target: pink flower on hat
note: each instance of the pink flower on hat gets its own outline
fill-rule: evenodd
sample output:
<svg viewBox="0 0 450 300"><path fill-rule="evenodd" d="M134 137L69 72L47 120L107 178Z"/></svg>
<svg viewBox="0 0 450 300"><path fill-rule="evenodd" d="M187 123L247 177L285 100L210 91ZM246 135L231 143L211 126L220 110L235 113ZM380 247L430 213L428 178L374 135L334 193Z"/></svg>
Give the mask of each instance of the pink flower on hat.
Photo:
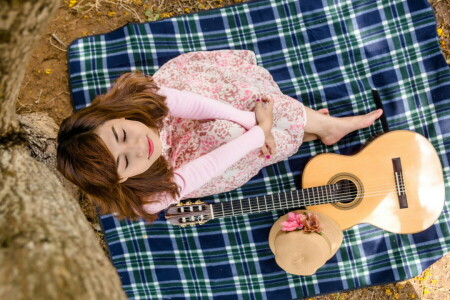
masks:
<svg viewBox="0 0 450 300"><path fill-rule="evenodd" d="M322 228L320 225L318 216L315 214L308 212L306 215L304 220L303 221L304 228L302 229L306 232L312 232L321 233L322 229Z"/></svg>
<svg viewBox="0 0 450 300"><path fill-rule="evenodd" d="M284 231L289 231L300 230L304 227L303 222L306 218L306 216L305 215L293 212L289 212L288 215L288 219L285 221L281 223L283 232Z"/></svg>

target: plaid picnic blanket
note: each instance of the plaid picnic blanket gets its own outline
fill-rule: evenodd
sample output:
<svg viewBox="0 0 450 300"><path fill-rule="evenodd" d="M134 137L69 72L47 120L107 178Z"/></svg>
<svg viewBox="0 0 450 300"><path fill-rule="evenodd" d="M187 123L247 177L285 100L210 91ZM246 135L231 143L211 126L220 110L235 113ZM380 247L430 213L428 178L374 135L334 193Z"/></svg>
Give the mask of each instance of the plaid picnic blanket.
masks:
<svg viewBox="0 0 450 300"><path fill-rule="evenodd" d="M301 188L301 172L309 158L319 153L330 152L353 154L371 137L386 130L403 129L415 131L426 136L436 148L443 164L447 196L449 192L450 127L450 72L439 49L433 12L426 0L263 0L142 24L130 24L107 34L80 38L69 47L70 81L74 107L79 109L87 105L96 94L105 92L115 78L124 72L138 70L152 74L168 60L182 53L203 50L228 49L249 49L256 53L258 64L269 70L283 92L314 108L328 107L333 115L341 116L366 113L378 106L371 94L371 88L379 91L387 123L377 121L375 125L350 135L331 148L316 142L305 143L296 155L285 161L264 169L247 184L238 190L205 198L209 202L219 202ZM277 266L268 245L268 233L275 220L287 211L280 211L214 220L200 226L182 228L172 226L162 219L151 225L140 222L119 221L110 215L102 215L101 219L112 262L120 276L125 291L131 299L292 299L408 279L416 275L449 251L450 244L449 213L450 204L447 200L443 213L432 227L418 234L399 235L386 232L367 224L358 225L346 231L343 243L336 255L312 276L295 276L288 274Z"/></svg>

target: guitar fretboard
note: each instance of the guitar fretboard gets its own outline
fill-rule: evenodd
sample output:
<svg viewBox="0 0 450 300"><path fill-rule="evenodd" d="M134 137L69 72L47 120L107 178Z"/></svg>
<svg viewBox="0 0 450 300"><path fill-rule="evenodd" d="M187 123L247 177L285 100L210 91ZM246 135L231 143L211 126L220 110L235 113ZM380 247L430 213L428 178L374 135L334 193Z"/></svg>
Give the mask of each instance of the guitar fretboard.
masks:
<svg viewBox="0 0 450 300"><path fill-rule="evenodd" d="M329 203L341 201L335 197L338 186L337 184L333 184L323 186L315 187L299 190L295 190L269 195L258 196L237 200L212 204L214 218L220 218L239 215L263 212L291 208Z"/></svg>

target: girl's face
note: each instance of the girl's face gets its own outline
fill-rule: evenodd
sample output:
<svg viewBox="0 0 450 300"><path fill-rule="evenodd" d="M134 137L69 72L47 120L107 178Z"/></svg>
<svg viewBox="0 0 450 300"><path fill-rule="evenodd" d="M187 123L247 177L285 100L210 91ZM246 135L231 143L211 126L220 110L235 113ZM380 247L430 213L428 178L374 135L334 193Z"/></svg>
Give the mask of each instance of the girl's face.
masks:
<svg viewBox="0 0 450 300"><path fill-rule="evenodd" d="M125 181L130 177L141 174L147 170L160 156L162 152L162 145L158 134L156 130L148 127L144 124L137 121L133 121L122 118L120 119L114 119L107 121L100 126L95 131L104 142L116 161L118 167L117 171L120 178L121 183Z"/></svg>

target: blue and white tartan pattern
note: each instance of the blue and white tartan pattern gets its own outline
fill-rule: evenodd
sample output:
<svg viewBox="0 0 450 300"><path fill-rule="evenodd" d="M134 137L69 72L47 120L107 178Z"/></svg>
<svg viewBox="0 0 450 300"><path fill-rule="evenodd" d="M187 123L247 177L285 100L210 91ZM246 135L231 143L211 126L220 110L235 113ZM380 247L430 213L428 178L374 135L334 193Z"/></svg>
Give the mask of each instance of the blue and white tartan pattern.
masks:
<svg viewBox="0 0 450 300"><path fill-rule="evenodd" d="M256 52L258 64L269 70L283 92L314 108L328 107L333 115L339 116L366 113L376 107L370 92L373 87L379 91L389 128L412 130L427 136L437 150L443 165L447 196L449 192L450 130L450 72L439 49L433 12L426 0L262 0L144 24L130 24L107 34L77 39L69 48L70 82L75 109L79 109L87 105L96 94L103 93L121 73L138 69L151 75L168 60L182 53L203 50L230 49L248 49ZM286 273L276 265L267 240L271 225L284 211L214 220L200 226L184 228L174 227L162 220L148 226L142 222L119 221L109 214L101 218L112 261L120 276L126 293L132 299L293 299L407 279L416 275L449 251L450 244L449 215L450 204L447 199L442 215L432 227L420 233L407 235L392 234L363 223L345 231L344 242L335 256L313 276L294 276ZM291 159L264 169L241 189L203 199L212 203L300 188L301 171L310 157L323 152L354 154L366 140L387 128L377 121L374 126L350 135L330 148L317 142L305 143Z"/></svg>

